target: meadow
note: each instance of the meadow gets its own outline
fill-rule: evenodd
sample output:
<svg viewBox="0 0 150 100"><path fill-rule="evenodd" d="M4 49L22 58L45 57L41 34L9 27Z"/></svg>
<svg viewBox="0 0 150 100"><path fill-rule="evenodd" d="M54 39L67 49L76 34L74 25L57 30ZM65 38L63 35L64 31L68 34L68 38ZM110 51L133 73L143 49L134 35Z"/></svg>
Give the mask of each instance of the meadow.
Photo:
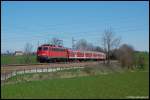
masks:
<svg viewBox="0 0 150 100"><path fill-rule="evenodd" d="M78 99L101 98L99 99L118 98L128 98L131 96L137 97L135 96L141 97L148 98L149 92L149 72L145 71L136 71L130 72L132 71L126 71L128 72L118 73L113 73L102 75L96 75L84 76L69 78L55 78L42 80L26 81L22 81L18 83L12 84L5 84L1 86L1 94L2 98L7 98L5 99L12 98L32 98L30 99L37 98L45 98L45 99L49 98L54 99L52 98L63 99L67 99L69 98ZM19 77L21 76L16 76Z"/></svg>
<svg viewBox="0 0 150 100"><path fill-rule="evenodd" d="M23 55L19 56L9 55L1 55L1 65L6 64L25 64L26 63L24 59L24 56ZM37 63L36 59L36 55L31 55L30 57L31 63Z"/></svg>

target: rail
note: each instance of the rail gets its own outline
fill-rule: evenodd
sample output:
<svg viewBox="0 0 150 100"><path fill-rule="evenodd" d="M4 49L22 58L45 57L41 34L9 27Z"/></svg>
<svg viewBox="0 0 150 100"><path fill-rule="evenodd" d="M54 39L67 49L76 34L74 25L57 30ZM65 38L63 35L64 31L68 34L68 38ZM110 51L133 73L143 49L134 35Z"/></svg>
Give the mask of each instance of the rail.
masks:
<svg viewBox="0 0 150 100"><path fill-rule="evenodd" d="M63 62L49 63L41 63L27 64L2 64L1 67L14 66L26 66L39 65L44 65L57 64L64 64L77 63L82 63L95 62L104 62L102 61L87 61L83 62Z"/></svg>
<svg viewBox="0 0 150 100"><path fill-rule="evenodd" d="M23 66L36 65L46 65L50 63L36 63L34 64L5 64L1 65L2 67L13 66Z"/></svg>

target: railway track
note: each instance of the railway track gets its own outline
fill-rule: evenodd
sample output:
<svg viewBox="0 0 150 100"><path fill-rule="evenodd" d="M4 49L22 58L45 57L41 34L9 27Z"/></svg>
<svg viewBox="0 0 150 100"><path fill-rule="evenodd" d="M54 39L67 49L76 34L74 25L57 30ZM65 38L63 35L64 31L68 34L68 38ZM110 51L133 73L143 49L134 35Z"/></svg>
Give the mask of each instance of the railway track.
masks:
<svg viewBox="0 0 150 100"><path fill-rule="evenodd" d="M37 63L35 64L4 64L0 66L2 67L15 66L23 66L36 65L46 65L50 63Z"/></svg>
<svg viewBox="0 0 150 100"><path fill-rule="evenodd" d="M97 62L91 61L93 62L77 62L79 63L71 62L73 63L67 62L65 62L61 63L63 62L57 63L49 63L35 64L19 64L15 65L17 64L13 65L9 65L1 66L1 73L4 73L16 70L30 69L37 68L53 67L62 67L77 66L84 66L92 64L100 63L104 63L102 62Z"/></svg>
<svg viewBox="0 0 150 100"><path fill-rule="evenodd" d="M35 64L21 65L23 64L19 65L10 66L12 65L10 65L6 67L1 67L1 80L4 80L10 77L14 74L16 75L16 73L27 73L27 72L29 73L33 71L33 72L37 71L35 72L41 72L42 70L42 73L45 69L47 72L50 72L54 69L61 69L76 68L83 68L91 64L92 65L95 63L95 64L99 62L86 62L87 63L83 62L78 62L80 63L60 63L44 64Z"/></svg>
<svg viewBox="0 0 150 100"><path fill-rule="evenodd" d="M74 62L70 63L71 62L67 62L51 63L45 63L29 64L16 64L6 65L2 67L1 68L1 75L3 78L4 80L4 75L7 76L5 75L9 75L13 73L20 72L25 73L26 71L30 72L36 70L42 70L42 71L46 69L46 70L50 69L48 70L60 68L64 69L69 68L79 68L77 67L81 68L82 66L82 68L90 66L93 66L101 63L101 64L105 62L103 61L91 61L89 62L77 62L79 63ZM113 62L118 62L116 61L110 61Z"/></svg>
<svg viewBox="0 0 150 100"><path fill-rule="evenodd" d="M77 62L79 63L75 62L64 62L50 63L44 63L30 64L18 64L4 65L1 66L1 74L4 73L8 73L13 71L22 70L31 69L38 68L42 68L49 67L47 68L54 67L63 67L78 66L76 67L81 66L86 66L84 67L91 65L91 66L95 64L101 63L105 63L102 61L90 61L86 62ZM117 62L115 61L110 61L113 62Z"/></svg>
<svg viewBox="0 0 150 100"><path fill-rule="evenodd" d="M10 67L21 66L31 66L42 65L46 65L59 64L69 64L73 63L71 64L78 63L87 63L92 62L90 63L97 62L105 62L103 61L89 61L85 62L64 62L50 63L42 63L28 64L4 64L0 66L3 67L7 67L12 66ZM117 62L117 60L111 60L111 62Z"/></svg>
<svg viewBox="0 0 150 100"><path fill-rule="evenodd" d="M92 62L90 63L95 62L104 62L102 61L89 61L85 62L63 62L49 63L42 63L28 64L4 64L0 66L3 67L7 67L12 66L10 67L21 66L29 66L42 65L46 65L59 64L69 64L73 63L71 64L78 63L85 63Z"/></svg>

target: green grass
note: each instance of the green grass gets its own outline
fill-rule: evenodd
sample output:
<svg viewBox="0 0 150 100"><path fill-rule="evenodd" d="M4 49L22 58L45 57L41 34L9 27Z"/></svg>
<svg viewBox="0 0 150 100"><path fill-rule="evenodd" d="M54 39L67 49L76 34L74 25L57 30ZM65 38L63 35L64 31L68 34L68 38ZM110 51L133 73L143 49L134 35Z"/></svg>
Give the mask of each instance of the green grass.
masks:
<svg viewBox="0 0 150 100"><path fill-rule="evenodd" d="M23 82L15 84L6 84L1 86L1 94L2 98L127 98L127 96L148 96L149 94L149 75L148 77L149 72L143 72L137 71L139 72L133 72L117 73L113 73L106 75L87 76L83 77L70 78L56 79L42 80L26 82Z"/></svg>
<svg viewBox="0 0 150 100"><path fill-rule="evenodd" d="M25 64L24 56L20 56L6 55L1 55L1 65L6 64ZM31 63L37 63L36 59L36 55L33 55L29 58L31 59Z"/></svg>

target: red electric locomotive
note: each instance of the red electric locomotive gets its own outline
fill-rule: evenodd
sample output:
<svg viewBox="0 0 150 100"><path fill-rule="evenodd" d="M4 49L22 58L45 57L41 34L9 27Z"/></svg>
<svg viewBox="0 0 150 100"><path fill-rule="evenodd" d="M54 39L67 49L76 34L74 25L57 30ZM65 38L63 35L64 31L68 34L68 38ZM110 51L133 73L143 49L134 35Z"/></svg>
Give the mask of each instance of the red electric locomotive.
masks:
<svg viewBox="0 0 150 100"><path fill-rule="evenodd" d="M40 46L39 45L37 52L37 59L39 62L52 61L52 62L59 61L66 61L68 58L68 53L67 49L61 46L49 45L50 44L45 44Z"/></svg>

